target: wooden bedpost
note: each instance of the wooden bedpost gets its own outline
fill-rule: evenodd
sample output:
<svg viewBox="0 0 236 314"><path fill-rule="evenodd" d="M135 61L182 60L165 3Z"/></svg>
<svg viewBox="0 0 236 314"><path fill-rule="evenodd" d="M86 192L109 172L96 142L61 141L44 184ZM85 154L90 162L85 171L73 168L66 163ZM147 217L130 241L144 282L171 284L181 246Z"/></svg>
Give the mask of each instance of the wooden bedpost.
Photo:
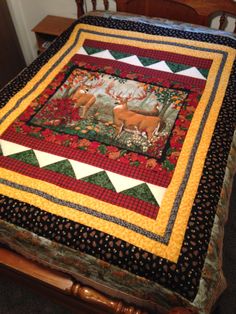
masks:
<svg viewBox="0 0 236 314"><path fill-rule="evenodd" d="M95 290L89 287L83 286L78 283L74 283L69 292L69 294L70 294L90 304L101 306L101 307L114 313L123 314L148 314L148 313L134 307L126 304L119 300L115 300L102 294Z"/></svg>
<svg viewBox="0 0 236 314"><path fill-rule="evenodd" d="M101 308L101 311L112 313L123 314L149 314L145 311L141 310L136 306L133 306L120 300L110 297L98 291L91 287L82 285L78 281L74 281L71 276L61 272L47 268L40 264L24 257L6 248L0 247L0 272L1 270L1 266L4 266L21 274L23 279L24 274L30 277L35 280L35 284L40 282L50 287L53 287L65 295L77 297L75 298L83 301L87 304L91 306L91 308L96 307Z"/></svg>

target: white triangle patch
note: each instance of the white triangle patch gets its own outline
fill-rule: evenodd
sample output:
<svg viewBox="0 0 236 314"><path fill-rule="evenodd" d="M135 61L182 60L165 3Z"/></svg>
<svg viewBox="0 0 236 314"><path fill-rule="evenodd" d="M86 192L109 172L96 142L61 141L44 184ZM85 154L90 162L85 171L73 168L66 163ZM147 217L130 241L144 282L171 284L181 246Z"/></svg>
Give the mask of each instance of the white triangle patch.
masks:
<svg viewBox="0 0 236 314"><path fill-rule="evenodd" d="M179 71L181 72L176 72L175 74L187 76L197 78L206 80L206 78L200 73L196 67L192 67L190 68L189 68L185 70Z"/></svg>
<svg viewBox="0 0 236 314"><path fill-rule="evenodd" d="M34 152L37 158L39 165L41 168L51 164L53 164L60 161L65 160L66 158L55 155L48 153L36 150L34 150Z"/></svg>
<svg viewBox="0 0 236 314"><path fill-rule="evenodd" d="M77 54L85 55L89 55L88 54L84 48L82 46L77 52Z"/></svg>
<svg viewBox="0 0 236 314"><path fill-rule="evenodd" d="M106 171L107 174L114 187L118 193L125 190L132 188L139 185L143 183L144 182L134 179L124 176L117 174L112 172Z"/></svg>
<svg viewBox="0 0 236 314"><path fill-rule="evenodd" d="M99 172L104 171L103 169L93 166L87 164L72 160L69 160L73 168L76 178L79 179L95 174Z"/></svg>
<svg viewBox="0 0 236 314"><path fill-rule="evenodd" d="M90 55L93 57L103 58L106 59L115 60L115 59L111 54L109 51L110 50L106 50L98 52Z"/></svg>
<svg viewBox="0 0 236 314"><path fill-rule="evenodd" d="M0 139L0 143L3 155L6 156L19 153L25 151L30 150L32 149L15 143Z"/></svg>
<svg viewBox="0 0 236 314"><path fill-rule="evenodd" d="M165 61L160 61L160 62L152 64L146 67L147 68L148 68L161 71L166 72L173 73L173 72L168 66Z"/></svg>
<svg viewBox="0 0 236 314"><path fill-rule="evenodd" d="M130 64L131 65L139 66L143 67L143 65L140 61L136 55L134 55L132 56L126 57L118 60L118 61Z"/></svg>
<svg viewBox="0 0 236 314"><path fill-rule="evenodd" d="M148 183L146 183L147 185L150 189L157 202L160 207L161 205L161 203L163 199L164 195L166 191L166 188L165 188L155 185Z"/></svg>

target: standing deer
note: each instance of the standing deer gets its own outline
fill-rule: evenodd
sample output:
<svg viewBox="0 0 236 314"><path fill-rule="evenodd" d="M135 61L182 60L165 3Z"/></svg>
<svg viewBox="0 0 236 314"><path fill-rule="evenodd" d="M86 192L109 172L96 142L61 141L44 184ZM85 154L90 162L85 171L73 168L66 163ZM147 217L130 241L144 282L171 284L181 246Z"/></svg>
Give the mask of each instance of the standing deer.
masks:
<svg viewBox="0 0 236 314"><path fill-rule="evenodd" d="M86 84L86 82L85 82L72 94L71 98L75 105L73 106L76 108L82 108L81 118L85 118L87 117L87 113L89 109L96 101L96 96L90 93L88 93L89 89L99 87L103 85L103 80L99 80L93 84L90 81L90 84Z"/></svg>
<svg viewBox="0 0 236 314"><path fill-rule="evenodd" d="M106 89L106 93L115 99L119 101L120 104L114 107L113 111L115 130L116 128L116 137L121 133L123 129L130 131L137 131L142 134L143 132L146 133L147 137L150 142L154 133L159 132L164 128L165 124L162 118L158 116L152 116L141 113L134 111L128 109L128 102L131 100L141 100L147 97L147 92L143 90L137 97L133 97L130 93L127 97L122 97L122 91L117 94L111 91L114 86L114 82L111 82ZM159 113L157 109L157 114Z"/></svg>

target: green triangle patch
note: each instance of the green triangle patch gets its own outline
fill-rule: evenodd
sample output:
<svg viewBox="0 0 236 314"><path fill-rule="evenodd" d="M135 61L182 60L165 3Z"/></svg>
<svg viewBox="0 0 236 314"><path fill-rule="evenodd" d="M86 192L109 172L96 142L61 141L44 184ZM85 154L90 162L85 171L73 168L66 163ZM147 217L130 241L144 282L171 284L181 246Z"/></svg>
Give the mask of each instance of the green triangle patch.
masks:
<svg viewBox="0 0 236 314"><path fill-rule="evenodd" d="M83 46L84 49L87 53L89 55L100 52L100 51L104 51L104 49L91 47L85 46Z"/></svg>
<svg viewBox="0 0 236 314"><path fill-rule="evenodd" d="M139 56L138 58L143 65L144 66L148 66L154 64L158 62L160 62L160 60L156 60L149 58L145 57L141 57Z"/></svg>
<svg viewBox="0 0 236 314"><path fill-rule="evenodd" d="M97 185L110 190L115 191L116 191L109 178L105 171L102 171L95 174L82 178L81 180L87 182Z"/></svg>
<svg viewBox="0 0 236 314"><path fill-rule="evenodd" d="M122 52L109 50L110 54L116 59L120 59L128 57L133 55L132 54L124 53Z"/></svg>
<svg viewBox="0 0 236 314"><path fill-rule="evenodd" d="M36 156L33 150L29 150L14 154L13 154L7 157L13 158L31 165L39 167L39 164Z"/></svg>
<svg viewBox="0 0 236 314"><path fill-rule="evenodd" d="M191 66L182 64L180 64L172 62L166 62L166 63L168 66L172 71L173 72L175 73L178 72L191 68Z"/></svg>
<svg viewBox="0 0 236 314"><path fill-rule="evenodd" d="M63 160L43 167L43 169L49 170L66 175L71 177L76 178L73 168L68 160Z"/></svg>
<svg viewBox="0 0 236 314"><path fill-rule="evenodd" d="M202 68L198 69L199 72L206 78L207 78L209 71L209 69L200 69Z"/></svg>
<svg viewBox="0 0 236 314"><path fill-rule="evenodd" d="M137 186L121 192L123 194L130 196L132 196L139 199L150 203L158 206L158 204L150 189L149 188L146 183L144 183Z"/></svg>
<svg viewBox="0 0 236 314"><path fill-rule="evenodd" d="M3 154L1 147L1 144L0 146L0 156L4 155Z"/></svg>

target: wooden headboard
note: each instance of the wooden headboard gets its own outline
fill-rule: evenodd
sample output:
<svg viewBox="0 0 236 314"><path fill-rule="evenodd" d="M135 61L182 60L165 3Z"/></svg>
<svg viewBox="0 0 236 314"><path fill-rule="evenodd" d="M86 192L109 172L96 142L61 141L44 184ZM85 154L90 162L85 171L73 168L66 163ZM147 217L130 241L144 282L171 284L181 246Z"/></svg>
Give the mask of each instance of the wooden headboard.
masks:
<svg viewBox="0 0 236 314"><path fill-rule="evenodd" d="M117 11L144 15L154 17L168 18L168 19L192 23L202 25L209 26L212 17L217 14L221 14L219 29L224 29L226 22L226 14L236 16L236 3L232 0L109 0L99 0L103 2L105 11L109 9L109 3L116 1ZM86 0L75 0L78 8L78 16L84 15L84 5ZM98 0L88 0L87 1L92 3L93 10L97 9Z"/></svg>

